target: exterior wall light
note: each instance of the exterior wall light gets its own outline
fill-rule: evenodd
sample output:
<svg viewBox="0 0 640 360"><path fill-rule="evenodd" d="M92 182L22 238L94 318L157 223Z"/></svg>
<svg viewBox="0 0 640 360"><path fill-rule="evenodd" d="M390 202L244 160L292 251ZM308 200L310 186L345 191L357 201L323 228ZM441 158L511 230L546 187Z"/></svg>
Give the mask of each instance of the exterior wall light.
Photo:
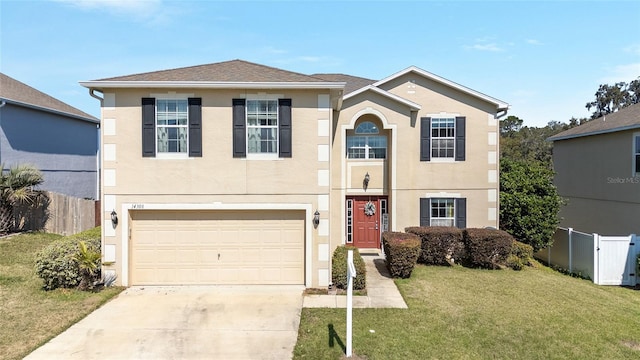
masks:
<svg viewBox="0 0 640 360"><path fill-rule="evenodd" d="M368 187L369 182L370 180L370 176L367 172L364 178L363 183L364 191L365 189L365 192Z"/></svg>
<svg viewBox="0 0 640 360"><path fill-rule="evenodd" d="M316 210L313 217L313 222L314 228L317 228L318 224L319 226L320 218L320 214L318 210Z"/></svg>
<svg viewBox="0 0 640 360"><path fill-rule="evenodd" d="M115 210L113 210L110 214L111 217L111 221L114 228L115 228L118 223L118 219L117 214Z"/></svg>

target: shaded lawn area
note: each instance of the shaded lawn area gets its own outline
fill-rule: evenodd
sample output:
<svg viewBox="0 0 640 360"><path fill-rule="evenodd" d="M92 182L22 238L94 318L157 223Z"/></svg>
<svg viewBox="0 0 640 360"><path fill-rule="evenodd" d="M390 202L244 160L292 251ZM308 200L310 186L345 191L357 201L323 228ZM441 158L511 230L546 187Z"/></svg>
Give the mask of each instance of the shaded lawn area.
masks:
<svg viewBox="0 0 640 360"><path fill-rule="evenodd" d="M353 353L368 359L630 359L640 359L640 291L610 286L597 286L589 281L566 276L545 267L529 268L519 272L508 270L482 270L459 267L418 266L410 279L395 280L410 309L353 309ZM344 351L346 327L346 309L308 309L303 309L294 359L340 359Z"/></svg>
<svg viewBox="0 0 640 360"><path fill-rule="evenodd" d="M20 359L63 331L119 293L123 289L112 287L96 293L65 289L46 291L42 290L42 281L35 273L35 254L48 244L63 237L59 235L39 233L17 235L0 239L0 359Z"/></svg>

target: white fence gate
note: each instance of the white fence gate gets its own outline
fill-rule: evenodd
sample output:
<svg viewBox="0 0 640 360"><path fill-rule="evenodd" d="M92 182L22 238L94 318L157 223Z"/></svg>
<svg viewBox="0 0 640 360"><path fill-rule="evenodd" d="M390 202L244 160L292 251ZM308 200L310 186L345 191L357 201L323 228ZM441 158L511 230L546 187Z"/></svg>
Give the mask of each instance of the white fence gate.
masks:
<svg viewBox="0 0 640 360"><path fill-rule="evenodd" d="M623 236L606 236L596 235L597 241L597 255L598 262L597 266L598 270L594 283L602 285L617 285L632 286L636 284L636 256L635 235Z"/></svg>
<svg viewBox="0 0 640 360"><path fill-rule="evenodd" d="M587 276L592 279L595 284L608 285L635 286L639 278L636 274L636 258L640 250L640 244L637 244L637 235L621 236L604 236L596 234L589 234L575 231L571 228L558 228L554 236L554 242L550 248L544 249L535 254L536 257L550 264L567 270L572 273Z"/></svg>

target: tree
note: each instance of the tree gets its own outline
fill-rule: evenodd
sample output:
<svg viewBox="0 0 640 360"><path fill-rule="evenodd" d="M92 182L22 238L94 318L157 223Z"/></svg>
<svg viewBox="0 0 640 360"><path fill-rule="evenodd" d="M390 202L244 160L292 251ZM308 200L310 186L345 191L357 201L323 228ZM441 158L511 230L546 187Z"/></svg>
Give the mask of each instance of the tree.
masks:
<svg viewBox="0 0 640 360"><path fill-rule="evenodd" d="M619 110L627 106L635 104L640 102L640 76L639 78L628 83L623 82L619 82L613 85L601 84L595 94L596 99L586 104L587 109L595 108L595 110L592 114L591 118L593 119L601 117Z"/></svg>
<svg viewBox="0 0 640 360"><path fill-rule="evenodd" d="M510 137L512 136L520 130L523 124L523 119L521 119L516 116L510 115L505 119L500 121L500 130L501 136L505 136Z"/></svg>
<svg viewBox="0 0 640 360"><path fill-rule="evenodd" d="M553 184L553 172L548 165L539 161L506 159L502 159L500 173L500 228L506 231L521 242L531 245L535 251L551 246L553 239L553 235L560 221L558 214L564 201L558 194L556 188Z"/></svg>
<svg viewBox="0 0 640 360"><path fill-rule="evenodd" d="M30 203L34 201L40 193L35 190L35 187L44 181L42 173L32 165L25 164L15 166L6 171L2 170L0 173L0 234L5 234L11 231L14 227L14 222L13 211L16 204L25 202Z"/></svg>

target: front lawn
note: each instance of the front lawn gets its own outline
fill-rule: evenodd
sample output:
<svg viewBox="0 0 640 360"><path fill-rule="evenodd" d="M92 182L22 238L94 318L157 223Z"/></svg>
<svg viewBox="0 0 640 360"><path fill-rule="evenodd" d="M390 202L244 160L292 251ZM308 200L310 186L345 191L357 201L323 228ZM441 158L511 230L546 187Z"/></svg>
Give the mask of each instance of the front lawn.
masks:
<svg viewBox="0 0 640 360"><path fill-rule="evenodd" d="M54 337L122 291L122 288L110 288L96 293L65 289L46 291L42 290L42 280L34 274L35 254L43 247L62 236L52 234L33 233L12 236L0 239L0 359L20 359L50 339Z"/></svg>
<svg viewBox="0 0 640 360"><path fill-rule="evenodd" d="M640 291L617 287L596 286L589 281L566 276L544 267L526 269L519 272L508 270L493 271L453 267L417 266L411 278L395 281L410 309L353 309L353 354L372 359L640 359ZM344 352L345 336L345 309L308 309L303 309L294 359L339 359Z"/></svg>

